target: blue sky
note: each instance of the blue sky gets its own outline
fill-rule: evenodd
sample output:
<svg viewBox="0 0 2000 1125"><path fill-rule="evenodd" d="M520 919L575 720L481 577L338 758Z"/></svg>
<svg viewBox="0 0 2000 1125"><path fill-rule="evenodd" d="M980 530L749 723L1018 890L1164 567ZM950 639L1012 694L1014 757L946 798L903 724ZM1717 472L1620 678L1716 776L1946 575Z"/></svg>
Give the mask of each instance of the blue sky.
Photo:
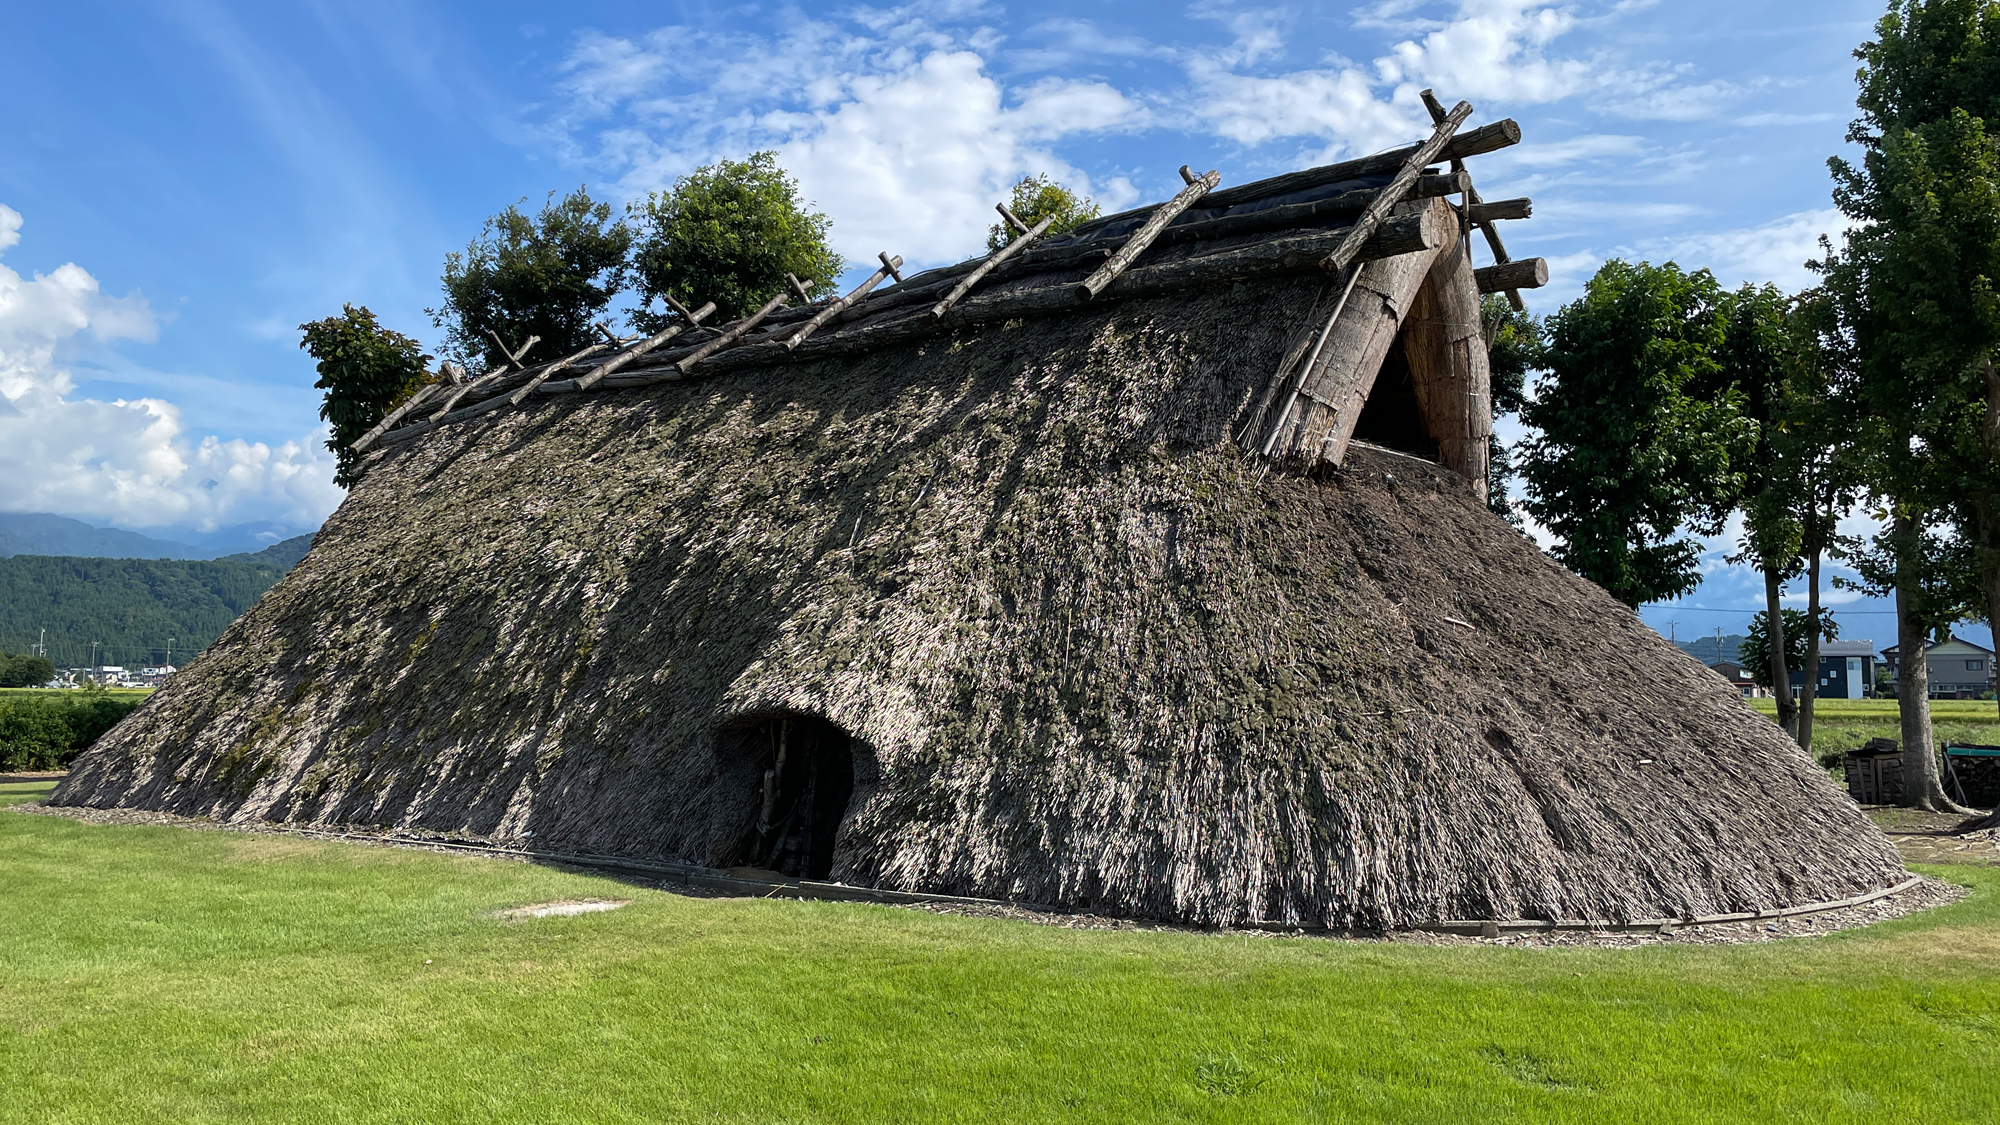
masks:
<svg viewBox="0 0 2000 1125"><path fill-rule="evenodd" d="M309 528L338 503L296 325L355 301L431 344L440 263L502 205L583 184L616 203L636 198L704 162L771 146L833 221L837 247L856 261L885 249L923 265L973 253L1007 182L1047 171L1116 207L1169 195L1180 163L1220 169L1226 184L1405 142L1421 130L1420 87L1475 102L1475 122L1511 115L1524 125L1524 145L1474 162L1487 196L1533 195L1537 217L1507 230L1511 250L1550 258L1555 282L1532 299L1542 313L1571 297L1605 256L1671 258L1723 278L1801 287L1815 236L1837 229L1824 165L1853 114L1852 55L1883 7L1868 3L1533 3L1520 0L1315 6L937 3L896 7L577 3L17 4L0 48L10 104L0 126L0 506L157 531L263 520ZM1713 555L1700 600L1711 608L1755 605L1758 583ZM1688 609L1682 630L1738 629L1747 617Z"/></svg>

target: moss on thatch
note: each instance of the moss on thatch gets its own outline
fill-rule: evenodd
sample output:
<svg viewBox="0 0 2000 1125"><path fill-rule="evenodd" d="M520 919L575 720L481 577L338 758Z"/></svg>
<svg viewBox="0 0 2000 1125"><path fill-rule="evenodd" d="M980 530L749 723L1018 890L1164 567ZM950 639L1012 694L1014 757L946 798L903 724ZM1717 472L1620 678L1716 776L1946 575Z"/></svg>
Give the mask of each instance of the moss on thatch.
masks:
<svg viewBox="0 0 2000 1125"><path fill-rule="evenodd" d="M1247 465L1230 439L1301 335L1323 282L1284 279L988 326L852 357L629 390L553 398L434 432L390 452L349 496L300 565L217 643L81 761L54 801L295 822L404 826L587 853L731 863L764 768L728 733L769 714L820 716L852 734L856 784L831 874L845 882L1036 901L1206 924L1266 919L1367 930L1455 918L1653 918L1794 905L1875 888L1900 869L1892 849L1799 749L1725 685L1488 512L1459 476L1406 456L1354 445L1342 468L1292 476Z"/></svg>

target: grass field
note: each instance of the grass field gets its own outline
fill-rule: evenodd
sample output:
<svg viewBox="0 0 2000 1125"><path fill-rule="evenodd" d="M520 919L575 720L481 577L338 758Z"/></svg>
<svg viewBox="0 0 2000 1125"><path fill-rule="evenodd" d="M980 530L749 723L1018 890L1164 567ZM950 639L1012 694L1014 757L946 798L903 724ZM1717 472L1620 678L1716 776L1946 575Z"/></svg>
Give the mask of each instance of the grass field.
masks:
<svg viewBox="0 0 2000 1125"><path fill-rule="evenodd" d="M56 696L73 694L76 689L24 688L0 688L0 696L11 695L40 696ZM143 699L154 692L156 688L134 688L116 687L106 689L106 695L116 699Z"/></svg>
<svg viewBox="0 0 2000 1125"><path fill-rule="evenodd" d="M1813 739L1813 755L1824 763L1877 737L1900 740L1900 708L1895 699L1816 700ZM1943 741L1982 744L2000 744L2000 710L1993 701L1942 700L1931 703L1934 738ZM1775 718L1775 700L1765 698L1745 701L1762 713Z"/></svg>
<svg viewBox="0 0 2000 1125"><path fill-rule="evenodd" d="M1271 1121L1402 1122L1995 1122L2000 1105L2000 869L1932 868L1978 889L1970 900L1920 916L1827 938L1756 946L1570 950L1446 947L1160 932L1079 931L849 904L687 898L596 877L497 860L161 827L109 827L0 812L0 1121L43 1122ZM634 900L616 913L505 922L494 912L521 904L590 897ZM0 802L40 797L43 784L0 786Z"/></svg>

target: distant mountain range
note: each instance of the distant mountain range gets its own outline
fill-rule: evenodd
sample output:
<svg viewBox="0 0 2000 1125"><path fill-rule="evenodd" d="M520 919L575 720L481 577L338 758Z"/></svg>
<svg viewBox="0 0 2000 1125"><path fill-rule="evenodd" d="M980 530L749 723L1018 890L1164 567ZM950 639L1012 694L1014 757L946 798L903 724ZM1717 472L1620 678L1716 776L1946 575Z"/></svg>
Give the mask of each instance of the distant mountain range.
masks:
<svg viewBox="0 0 2000 1125"><path fill-rule="evenodd" d="M1740 663L1738 650L1746 638L1739 634L1726 634L1719 642L1714 635L1677 643L1677 647L1705 665L1711 665L1723 662Z"/></svg>
<svg viewBox="0 0 2000 1125"><path fill-rule="evenodd" d="M186 529L175 532L180 538L164 539L126 530L93 526L78 520L45 513L0 513L0 556L33 555L97 558L163 559L213 559L256 551L275 545L297 533L296 528L265 521L241 524L208 532Z"/></svg>
<svg viewBox="0 0 2000 1125"><path fill-rule="evenodd" d="M19 554L0 559L0 651L27 652L46 644L46 655L60 667L179 663L203 649L305 555L314 537L305 534L259 550L203 560L84 557Z"/></svg>

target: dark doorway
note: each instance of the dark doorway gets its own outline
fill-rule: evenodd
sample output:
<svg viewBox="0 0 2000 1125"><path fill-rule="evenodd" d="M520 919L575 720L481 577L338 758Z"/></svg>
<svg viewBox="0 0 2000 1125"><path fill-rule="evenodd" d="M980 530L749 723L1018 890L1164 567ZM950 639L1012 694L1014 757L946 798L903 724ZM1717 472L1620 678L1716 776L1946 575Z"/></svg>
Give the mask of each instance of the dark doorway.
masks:
<svg viewBox="0 0 2000 1125"><path fill-rule="evenodd" d="M1430 434L1423 420L1402 342L1399 337L1388 352L1354 429L1353 438L1434 461L1439 457L1438 443Z"/></svg>
<svg viewBox="0 0 2000 1125"><path fill-rule="evenodd" d="M755 782L745 796L749 821L736 846L733 866L748 866L808 879L825 879L831 871L837 834L854 789L853 753L849 733L823 719L791 712L756 718L736 729L734 741L753 767L746 771Z"/></svg>

